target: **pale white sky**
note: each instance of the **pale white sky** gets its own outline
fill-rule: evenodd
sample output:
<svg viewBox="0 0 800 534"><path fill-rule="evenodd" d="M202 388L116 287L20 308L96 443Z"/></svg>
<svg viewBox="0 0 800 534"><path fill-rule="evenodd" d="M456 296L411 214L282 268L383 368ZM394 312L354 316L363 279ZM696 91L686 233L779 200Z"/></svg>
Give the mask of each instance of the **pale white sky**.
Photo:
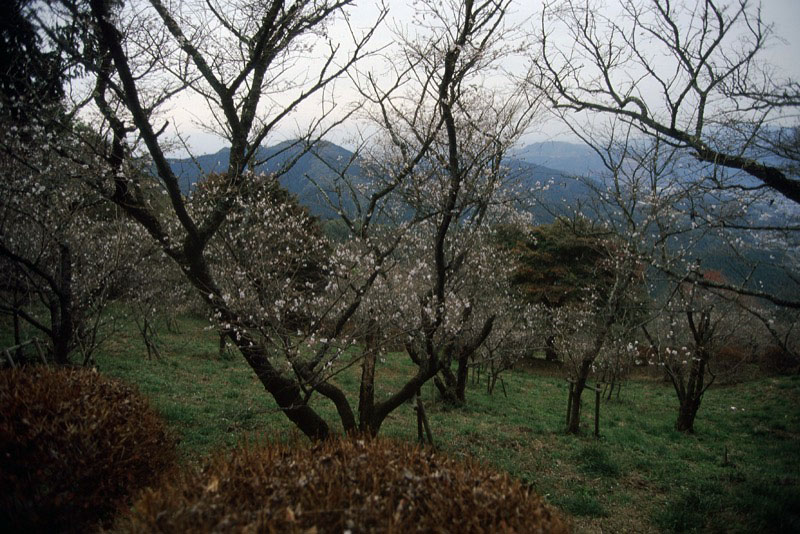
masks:
<svg viewBox="0 0 800 534"><path fill-rule="evenodd" d="M764 21L774 25L774 33L782 39L775 39L769 49L768 59L785 76L800 80L800 0L762 0L762 13ZM220 138L202 131L196 124L197 120L205 120L202 100L185 96L172 109L170 115L172 125L188 138L189 143L195 154L214 152L225 146ZM391 45L393 38L390 29L399 24L410 30L414 30L413 19L413 3L405 0L387 0L390 12L384 27L377 34L374 46L386 44ZM295 135L298 130L304 128L317 112L319 103L310 103L297 111L277 134L266 141L270 144ZM541 6L541 0L517 0L512 7L514 11L507 21L508 26L528 24L529 29L537 20L529 20ZM566 133L566 128L554 121L537 125L536 130L529 133L522 141L529 142L553 139L572 140ZM377 10L374 0L360 0L351 12L351 22L355 28L366 28L375 18ZM345 105L355 99L355 94L348 86L348 82L343 81L337 84L337 105ZM346 129L338 129L333 136L332 141L347 146L355 126L351 125ZM346 31L340 20L332 28L331 35L335 37ZM377 63L361 66L365 69L379 68ZM179 151L175 155L186 153Z"/></svg>

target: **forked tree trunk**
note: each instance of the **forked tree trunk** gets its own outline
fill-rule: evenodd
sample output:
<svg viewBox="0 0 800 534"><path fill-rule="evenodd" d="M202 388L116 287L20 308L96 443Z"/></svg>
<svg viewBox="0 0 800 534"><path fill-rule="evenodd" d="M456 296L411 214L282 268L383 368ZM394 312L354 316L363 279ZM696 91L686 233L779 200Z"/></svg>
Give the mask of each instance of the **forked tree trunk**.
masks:
<svg viewBox="0 0 800 534"><path fill-rule="evenodd" d="M680 403L678 417L675 426L676 430L687 433L693 433L694 431L693 424L700 405L701 398L688 398Z"/></svg>
<svg viewBox="0 0 800 534"><path fill-rule="evenodd" d="M434 382L441 395L442 400L449 403L457 405L463 405L466 401L466 387L468 379L469 361L469 356L463 356L457 359L458 366L455 374L448 368L443 368L440 372L439 376L435 377Z"/></svg>
<svg viewBox="0 0 800 534"><path fill-rule="evenodd" d="M445 367L440 370L439 376L434 377L434 383L440 394L442 400L451 404L460 404L457 394L457 378L450 368Z"/></svg>
<svg viewBox="0 0 800 534"><path fill-rule="evenodd" d="M245 336L233 336L234 342L266 390L272 395L279 407L290 420L307 436L313 440L322 440L328 438L330 432L327 423L308 405L303 397L301 389L296 381L282 376L269 361L265 350L252 340Z"/></svg>
<svg viewBox="0 0 800 534"><path fill-rule="evenodd" d="M458 361L456 388L456 398L458 402L462 404L466 402L466 388L468 379L469 361L469 356L462 356Z"/></svg>
<svg viewBox="0 0 800 534"><path fill-rule="evenodd" d="M687 320L694 339L696 353L692 360L687 378L684 384L682 373L668 372L679 398L679 412L675 427L679 431L687 433L694 433L694 422L702 400L703 395L714 380L714 376L706 383L705 375L710 354L710 345L713 334L713 328L711 324L711 310L704 310L699 313L699 317L695 317L696 312L687 311Z"/></svg>
<svg viewBox="0 0 800 534"><path fill-rule="evenodd" d="M701 403L703 394L710 384L704 385L706 358L701 356L698 360L694 360L691 366L686 385L675 389L678 391L679 403L679 411L675 426L676 430L687 433L694 433L694 422Z"/></svg>
<svg viewBox="0 0 800 534"><path fill-rule="evenodd" d="M567 432L573 434L579 433L581 396L587 382L593 364L603 347L605 340L614 321L614 313L609 313L602 322L600 330L596 333L593 345L584 352L577 374L574 386L572 399L567 427Z"/></svg>

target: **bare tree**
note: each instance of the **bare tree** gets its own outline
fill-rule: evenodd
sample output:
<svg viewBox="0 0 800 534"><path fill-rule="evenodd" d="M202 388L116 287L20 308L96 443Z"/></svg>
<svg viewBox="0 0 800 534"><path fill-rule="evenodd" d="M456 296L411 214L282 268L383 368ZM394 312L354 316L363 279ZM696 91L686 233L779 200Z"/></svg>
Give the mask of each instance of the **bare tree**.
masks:
<svg viewBox="0 0 800 534"><path fill-rule="evenodd" d="M617 10L596 1L562 0L544 3L536 32L538 45L528 77L529 83L544 94L554 111L587 141L597 147L609 146L602 125L626 123L636 136L657 139L664 152L668 147L675 150L676 165L691 165L700 179L692 180L692 200L704 206L691 214L701 225L727 230L725 240L747 257L742 242L764 248L793 248L798 241L797 204L800 200L800 183L798 177L796 108L799 102L797 82L780 75L764 61L773 36L772 28L762 20L759 6L748 0L730 2L704 1L625 0ZM792 255L782 254L772 262L758 259L760 266L782 270L786 283L780 292L746 282L745 277L722 284L705 279L697 282L709 288L731 289L797 309L797 261ZM716 209L734 199L743 205L738 211Z"/></svg>
<svg viewBox="0 0 800 534"><path fill-rule="evenodd" d="M675 389L679 402L678 431L691 432L703 396L716 377L711 362L725 342L735 342L737 349L753 342L753 338L771 335L777 341L786 340L773 323L774 313L764 301L724 288L729 285L722 274L705 267L711 257L709 248L727 244L727 231L718 227L703 214L712 210L732 221L747 207L739 197L708 196L703 175L681 155L681 150L658 138L642 139L634 135L634 128L624 122L617 122L605 138L606 145L586 137L606 165L606 174L585 182L593 191L592 202L585 206L586 212L603 221L641 260L647 295L640 307L638 323L650 347L650 363L662 366ZM747 329L748 341L734 336L736 327L749 316L761 323L760 336ZM744 251L744 243L734 242L733 250Z"/></svg>
<svg viewBox="0 0 800 534"><path fill-rule="evenodd" d="M497 219L510 201L507 188L510 173L501 165L505 152L532 121L536 109L518 86L512 86L506 76L498 83L497 70L502 60L515 52L512 29L503 22L510 2L424 2L420 7L417 34L397 36L403 43L402 55L394 64L396 76L388 86L367 75L359 79L363 94L372 103L370 120L379 127L382 138L370 160L388 180L383 191L394 190L398 212L414 223L406 235L406 267L420 278L404 291L412 298L397 298L405 304L407 353L425 375L441 374L435 382L445 397L456 402L464 402L469 360L491 331L496 316L478 310L487 303L467 280L470 269L481 273L489 263L484 256L491 248L486 242L486 226ZM458 362L455 374L451 369L452 362ZM362 211L372 215L373 205Z"/></svg>
<svg viewBox="0 0 800 534"><path fill-rule="evenodd" d="M114 320L106 312L109 301L122 291L131 272L140 264L143 250L140 229L107 204L82 181L90 173L72 157L65 157L64 153L80 153L81 147L45 129L46 122L33 121L26 124L2 121L0 141L0 261L4 274L0 295L0 312L13 316L16 343L20 343L23 323L47 339L54 361L59 364L71 363L71 354L80 351L84 365L91 362L93 352L110 332Z"/></svg>
<svg viewBox="0 0 800 534"><path fill-rule="evenodd" d="M331 427L308 403L314 393L322 395L335 404L344 431L377 432L383 420L446 365L439 351L447 342L439 337L455 309L448 308L453 275L469 262L466 249L451 250L456 230L480 225L488 204L483 198L496 190L502 152L525 127L531 105L521 98L506 102L496 93L496 104L474 115L472 105L485 96L475 82L496 63L507 2L488 1L426 5L433 22L419 39L410 39L396 62L396 82L382 88L374 75L356 73L353 66L367 54L366 45L375 28L360 36L352 29L349 55L327 39L326 28L333 16L342 16L350 1L243 2L223 8L221 3L141 1L121 5L98 0L79 2L64 0L49 5L38 21L51 42L91 74L90 108L101 118L96 127L109 143L97 149L91 164L104 170L103 178L90 181L91 186L137 221L176 263L288 418L311 438L326 438ZM343 222L355 239L332 250L319 283L297 277L309 257L304 247L325 247L322 239L306 232L306 216L272 202L259 191L297 161L295 156L273 177L260 177L248 170L257 165L258 149L299 104L320 93L347 71L360 83L367 108L384 128L388 159L361 157L357 162L366 169L367 179L357 184L345 179L336 203L350 194L356 201L352 211L340 209ZM419 235L423 226L429 230L432 283L422 295L422 336L406 344L419 369L407 383L383 400L375 398L375 338L382 325L368 321L353 335L355 318L372 313L368 305L378 280L389 275L400 243ZM214 192L201 204L187 202L166 157L168 129L159 112L188 93L202 98L213 118L209 126L231 142L229 166L215 180ZM342 358L347 345L359 338L365 343L357 414L334 377L351 365ZM299 155L311 151L331 121L322 113L299 143ZM409 220L391 230L385 222L398 206L412 206L411 199L424 200ZM330 46L316 74L309 74L304 58L321 42ZM490 316L457 354L468 356L481 343L493 324ZM146 167L154 169L167 203L153 197ZM267 238L265 250L256 248L253 235ZM223 257L233 261L222 270L215 261ZM286 247L267 258L269 246ZM248 255L260 261L248 264Z"/></svg>
<svg viewBox="0 0 800 534"><path fill-rule="evenodd" d="M324 33L332 18L344 13L350 1L241 2L235 3L185 1L166 3L156 0L120 4L99 0L85 2L65 0L46 5L37 20L53 45L91 76L90 108L102 119L96 126L109 148L98 147L91 165L103 168L102 178L90 182L93 187L140 224L179 267L221 323L228 324L232 340L284 413L308 436L321 439L329 434L329 426L308 404L297 380L276 367L269 357L269 351L249 333L248 318L229 306L209 262L208 246L240 198L241 185L252 178L245 170L254 163L258 148L299 105L325 89L365 54L371 30L362 35L352 34L352 43L346 53ZM211 209L197 216L192 214L167 157L166 125L159 112L187 95L202 98L213 121L207 126L223 135L231 145L229 165L224 172L224 186ZM166 210L147 193L148 172L139 172L135 155L146 154L168 202ZM328 49L315 73L302 63L315 46ZM311 132L326 119L321 115ZM305 147L314 141L309 133Z"/></svg>
<svg viewBox="0 0 800 534"><path fill-rule="evenodd" d="M747 341L741 333L745 313L734 302L722 298L713 290L708 290L694 282L701 276L716 278L712 273L693 272L670 294L650 323L642 328L653 355L654 363L662 367L674 388L678 401L678 415L674 426L679 432L694 433L694 423L705 393L717 379L719 370L714 368L714 356L727 344L733 343L736 348L754 342L752 331L746 331Z"/></svg>
<svg viewBox="0 0 800 534"><path fill-rule="evenodd" d="M788 111L800 104L797 82L783 78L760 63L772 36L772 28L762 21L760 9L748 0L740 0L729 3L706 0L699 2L670 2L662 0L625 0L619 17L607 16L599 3L576 0L546 2L543 8L538 33L540 53L534 60L529 80L546 94L555 109L607 113L623 118L648 135L658 134L679 147L688 149L700 160L746 172L767 187L796 202L800 202L800 184L796 177L796 153L794 128L783 130ZM566 29L573 42L567 49L552 37L559 28ZM776 165L768 159L769 154L786 158Z"/></svg>
<svg viewBox="0 0 800 534"><path fill-rule="evenodd" d="M580 426L581 397L591 375L597 371L598 361L607 345L622 346L630 335L631 325L635 320L635 306L630 305L641 275L639 259L634 250L629 249L623 244L609 239L606 244L606 261L610 263L607 267L614 275L614 280L602 295L592 291L577 303L549 310L550 324L553 329L556 348L563 358L572 384L567 432L577 434Z"/></svg>

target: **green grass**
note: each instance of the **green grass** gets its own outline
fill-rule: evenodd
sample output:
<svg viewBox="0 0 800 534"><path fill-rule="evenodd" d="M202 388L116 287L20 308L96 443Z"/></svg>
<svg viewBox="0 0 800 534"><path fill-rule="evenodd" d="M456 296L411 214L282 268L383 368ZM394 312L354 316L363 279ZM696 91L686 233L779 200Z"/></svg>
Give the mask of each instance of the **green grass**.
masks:
<svg viewBox="0 0 800 534"><path fill-rule="evenodd" d="M466 407L454 408L437 402L431 383L422 390L437 447L453 457L474 456L517 477L570 516L577 532L800 532L800 377L764 378L736 385L709 389L696 420L695 435L684 435L672 429L678 408L673 389L654 378L629 381L618 400L602 401L599 440L592 437L594 396L585 395L582 413L584 434L577 436L564 435L567 383L558 374L521 370L503 374L508 398L499 383L492 397L485 393L485 383L470 385ZM204 320L181 318L178 333L161 329L163 359L148 361L135 328L125 327L97 354L100 371L135 384L149 397L179 438L183 459L192 463L216 447L229 446L248 434L282 440L297 434L241 358L219 358L216 335ZM414 371L403 354L389 354L379 366L377 388L379 397L393 390ZM416 438L415 411L406 403L387 418L381 433L408 441ZM341 430L334 407L319 396L311 401L336 430ZM359 365L354 365L336 379L356 398Z"/></svg>

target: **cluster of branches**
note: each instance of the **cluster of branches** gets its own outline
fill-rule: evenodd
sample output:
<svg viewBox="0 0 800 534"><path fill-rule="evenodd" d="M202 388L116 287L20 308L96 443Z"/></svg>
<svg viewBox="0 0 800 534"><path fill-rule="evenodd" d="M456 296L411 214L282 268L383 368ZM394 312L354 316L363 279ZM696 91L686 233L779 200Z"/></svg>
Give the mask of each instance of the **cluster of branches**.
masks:
<svg viewBox="0 0 800 534"><path fill-rule="evenodd" d="M609 152L640 152L632 158L642 166L644 145L651 142L657 153L650 164L658 166L658 201L686 211L694 223L722 231L734 247L742 248L746 239L763 247L772 241L791 246L797 242L797 205L800 200L797 160L797 126L798 84L774 71L763 59L773 38L772 28L762 20L760 8L747 0L732 2L681 2L626 0L614 16L599 3L568 0L545 3L536 35L539 47L527 78L571 129L605 158ZM738 281L721 283L703 279L698 283L712 289L730 289L798 310L796 257L788 257L783 265L785 279L795 284L794 290L780 294ZM655 193L641 188L629 190L629 203L648 201L643 195ZM679 167L691 167L693 177ZM557 39L567 34L570 41ZM669 179L675 187L667 189Z"/></svg>
<svg viewBox="0 0 800 534"><path fill-rule="evenodd" d="M92 308L76 296L76 275L93 263L77 258L123 234L104 228L115 223L141 243L138 233L147 233L151 250L132 257L166 256L194 289L225 338L234 344L286 416L311 438L328 437L332 428L309 403L318 394L335 405L343 430L376 433L387 416L433 378L444 397L463 402L468 366L478 358L519 352L536 317L543 317L546 347L570 360L577 386L570 430L577 431L581 391L606 347L625 351L633 330L642 329L656 354L675 354L652 325L681 309L692 337L691 373L668 367L685 412L693 418L704 390L712 315L694 288L702 287L750 312L788 349L789 332L773 327L762 301L798 310L797 300L742 280L704 276L693 254L713 232L737 252L772 241L795 243L797 224L753 222L753 213L768 215L780 208L791 221L799 201L794 116L798 84L771 75L757 63L771 32L747 0L723 7L711 0L702 3L626 0L618 17L605 16L597 2L568 0L544 3L529 72L516 82L500 69L508 58L528 51L529 43L506 24L510 0L422 1L412 33L396 31L396 54L368 48L387 11L382 5L374 25L361 33L348 22L351 0L238 2L55 0L33 9L19 0L14 6L33 31L24 37L48 52L21 81L35 85L43 69L74 78L66 97L46 83L31 102L20 101L19 83L2 85L14 107L6 120L27 125L38 98L59 101L59 110L50 116L64 134L54 138L42 121L22 135L4 129L3 265L18 280L4 309L52 333L75 321L62 311ZM515 262L496 243L503 224L527 225L511 192L514 175L502 164L508 150L531 125L542 101L603 157L607 175L588 183L595 193L593 205L576 207L577 215L595 215L606 226L572 225L591 252L589 272L603 282L558 303L516 299L507 286ZM355 118L368 125L352 160L330 168L335 184L319 186L349 238L332 243L276 182L338 124ZM229 161L188 198L167 157L176 140L169 138L166 110L188 95L203 103L211 119L204 125L230 143ZM272 176L257 175L259 147L273 137L299 105L321 98L323 109L297 140L292 154ZM379 365L390 347L402 347L416 372L396 391L378 394ZM643 312L638 300L641 284L656 287L652 272L672 284L662 302ZM334 83L344 78L357 89L361 102L343 112L330 97ZM350 399L334 377L356 363L362 367L358 399ZM51 311L49 325L19 305L33 294ZM346 43L336 42L327 31L337 18L348 30ZM53 337L54 352L65 362L74 343ZM102 252L129 266L129 248ZM367 58L384 61L381 75L362 66ZM786 278L796 282L796 257L788 256ZM609 117L604 131L586 117ZM86 279L97 281L111 275L86 271ZM62 176L75 177L73 190L63 186ZM305 58L320 55L315 72ZM364 348L356 358L349 349L356 343ZM91 299L100 293L81 281Z"/></svg>
<svg viewBox="0 0 800 534"><path fill-rule="evenodd" d="M797 353L792 336L800 305L796 255L790 252L798 243L797 206L800 199L797 159L797 83L774 71L763 59L774 36L755 2L625 0L616 11L600 1L560 0L544 4L535 34L538 46L527 78L557 116L601 157L606 173L584 181L592 192L589 205L576 207L576 212L604 222L647 266L643 273L652 299L639 330L649 359L663 365L681 403L676 428L691 432L700 400L715 376L709 367L712 353L732 336L731 324L739 324L739 333L752 332L741 325L755 321L783 351ZM723 276L705 264L713 244L718 254L734 258L740 269ZM775 322L776 310L782 310L783 323ZM765 284L771 276L782 281L778 284ZM736 343L747 344L740 334Z"/></svg>
<svg viewBox="0 0 800 534"><path fill-rule="evenodd" d="M398 34L402 49L391 60L392 74L379 80L355 67L366 55L375 26L360 35L352 27L348 46L335 44L324 30L336 16L347 20L348 1L243 3L223 8L215 3L112 2L61 0L27 13L47 42L83 80L72 84L71 109L91 118L92 131L70 130L69 139L81 149L69 152L59 139L56 144L85 172L80 185L136 223L179 269L205 303L222 332L240 352L288 418L310 437L324 438L331 427L308 403L315 393L335 404L343 430L377 432L388 413L415 394L426 381L442 372L442 390L462 398L467 361L491 334L496 318L483 280L500 271L501 257L491 253L490 222L510 217L504 190L503 155L530 123L534 108L517 89L502 95L480 86L486 75L514 50L504 43L507 1L428 3L421 6L429 20L412 35ZM316 97L346 72L361 92L365 119L380 133L359 151L358 162L370 179L357 181L349 172L340 172L333 207L350 196L350 209L337 208L352 238L343 243L328 243L311 217L277 187L277 179L339 121L322 114L297 142L298 153L271 177L253 173L259 148L301 103ZM166 155L171 148L161 111L188 92L204 100L214 120L208 125L231 144L229 166L207 180L191 198L184 197ZM419 370L399 390L377 399L374 379L387 342L402 346ZM362 366L361 390L355 406L332 378L357 360ZM310 74L301 58L319 51L326 48L316 74ZM347 348L359 341L365 348L360 359L345 358ZM449 370L454 360L461 366L456 378Z"/></svg>

